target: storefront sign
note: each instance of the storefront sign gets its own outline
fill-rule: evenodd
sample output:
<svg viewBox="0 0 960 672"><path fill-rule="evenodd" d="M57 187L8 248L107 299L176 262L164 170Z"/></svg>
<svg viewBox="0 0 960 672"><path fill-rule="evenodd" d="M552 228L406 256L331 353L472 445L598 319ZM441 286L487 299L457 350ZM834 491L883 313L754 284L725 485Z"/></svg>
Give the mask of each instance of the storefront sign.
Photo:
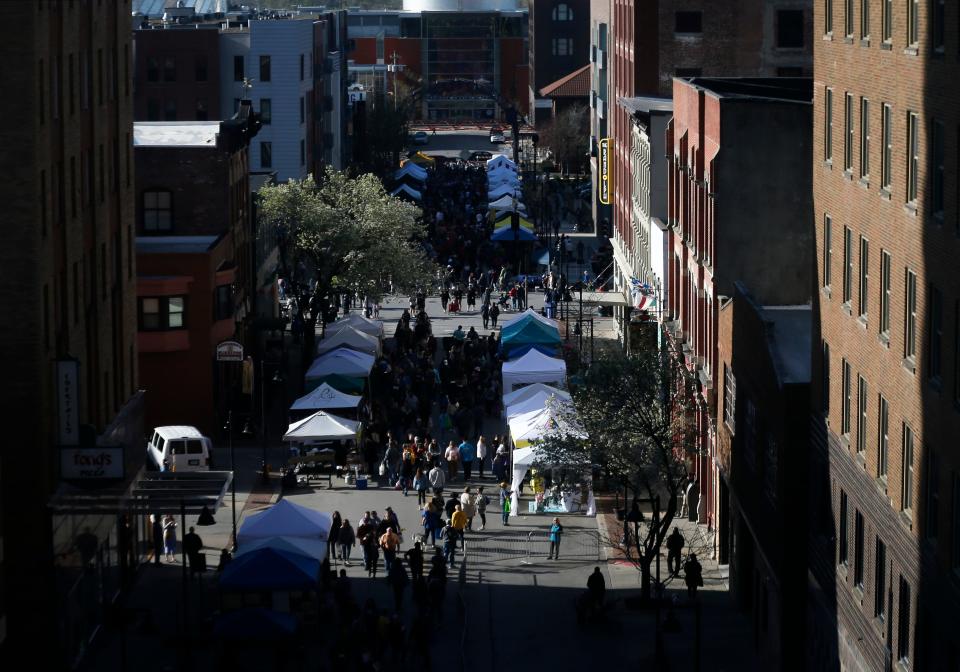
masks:
<svg viewBox="0 0 960 672"><path fill-rule="evenodd" d="M216 349L216 360L219 362L239 362L243 361L243 345L235 341L226 341L219 344Z"/></svg>
<svg viewBox="0 0 960 672"><path fill-rule="evenodd" d="M65 480L88 479L122 479L124 475L123 452L123 447L95 447L91 448L61 448L61 478Z"/></svg>
<svg viewBox="0 0 960 672"><path fill-rule="evenodd" d="M56 384L58 403L58 443L63 446L74 446L79 444L79 362L74 359L56 360Z"/></svg>
<svg viewBox="0 0 960 672"><path fill-rule="evenodd" d="M604 138L599 141L599 179L598 184L599 200L601 204L610 205L610 194L612 177L610 173L610 138Z"/></svg>

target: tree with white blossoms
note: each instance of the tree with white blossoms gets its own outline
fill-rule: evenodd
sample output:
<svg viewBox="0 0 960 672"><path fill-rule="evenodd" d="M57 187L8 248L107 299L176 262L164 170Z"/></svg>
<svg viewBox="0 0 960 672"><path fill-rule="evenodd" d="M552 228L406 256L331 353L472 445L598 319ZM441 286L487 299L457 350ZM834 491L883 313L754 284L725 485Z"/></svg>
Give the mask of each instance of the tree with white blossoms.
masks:
<svg viewBox="0 0 960 672"><path fill-rule="evenodd" d="M328 167L319 184L312 177L264 187L259 191L260 235L274 237L278 247L280 273L297 302L297 313L303 322L308 352L312 352L314 330L318 319L326 313L334 293L351 292L379 298L386 288L403 291L428 283L434 272L433 265L424 252L420 242L426 233L419 207L389 195L378 178L368 173L355 178Z"/></svg>
<svg viewBox="0 0 960 672"><path fill-rule="evenodd" d="M689 374L671 358L651 350L628 356L618 353L606 354L594 362L584 376L583 384L572 391L573 405L567 412L574 416L589 438L583 440L562 432L550 434L540 442L535 453L536 462L543 466L593 464L614 481L634 498L651 503L659 497L660 509L655 516L646 515L643 520L625 514L623 539L609 540L612 546L621 547L640 572L642 597L649 599L651 595L651 568L679 510L679 502L687 482L687 460L693 458L696 444ZM558 412L563 413L563 406L557 405Z"/></svg>

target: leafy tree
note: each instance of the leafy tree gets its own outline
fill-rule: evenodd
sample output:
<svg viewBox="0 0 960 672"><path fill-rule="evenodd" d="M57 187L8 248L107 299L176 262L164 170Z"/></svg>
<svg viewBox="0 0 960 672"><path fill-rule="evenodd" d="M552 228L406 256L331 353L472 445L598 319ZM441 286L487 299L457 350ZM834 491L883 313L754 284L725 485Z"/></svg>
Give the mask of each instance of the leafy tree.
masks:
<svg viewBox="0 0 960 672"><path fill-rule="evenodd" d="M297 312L304 325L307 352L312 353L314 335L318 317L327 313L334 292L351 291L378 297L388 286L398 291L408 289L431 279L433 269L420 244L427 230L420 220L420 208L389 195L375 175L366 174L353 178L328 167L319 186L310 175L307 179L262 187L260 192L261 202L260 235L275 235L278 245L280 273L297 299Z"/></svg>
<svg viewBox="0 0 960 672"><path fill-rule="evenodd" d="M636 499L652 501L659 497L660 509L656 515L643 521L625 519L624 529L629 558L640 571L642 596L649 599L651 591L651 566L657 557L678 509L678 500L687 482L686 461L695 451L690 384L686 371L669 358L661 358L654 350L629 356L618 353L605 353L585 372L583 384L573 391L573 412L589 438L585 442L563 432L550 434L539 444L535 456L540 465L561 464L568 465L589 463L598 466Z"/></svg>
<svg viewBox="0 0 960 672"><path fill-rule="evenodd" d="M551 150L561 171L566 173L573 172L580 172L586 160L586 149L589 137L589 112L586 106L578 103L570 106L562 111L547 125L542 134L542 144Z"/></svg>

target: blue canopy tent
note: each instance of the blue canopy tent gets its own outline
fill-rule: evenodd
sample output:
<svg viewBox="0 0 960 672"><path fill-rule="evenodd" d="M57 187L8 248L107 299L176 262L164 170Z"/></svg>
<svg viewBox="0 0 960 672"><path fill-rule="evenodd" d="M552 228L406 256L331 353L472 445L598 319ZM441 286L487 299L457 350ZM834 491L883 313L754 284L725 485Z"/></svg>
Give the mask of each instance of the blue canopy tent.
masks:
<svg viewBox="0 0 960 672"><path fill-rule="evenodd" d="M522 325L505 335L501 335L500 350L512 358L514 350L527 346L543 346L534 348L546 356L552 356L556 354L556 349L560 346L561 340L559 332L556 328L533 319L525 320ZM527 347L527 352L531 349ZM549 351L552 346L553 350Z"/></svg>
<svg viewBox="0 0 960 672"><path fill-rule="evenodd" d="M220 576L219 585L221 590L244 592L296 590L316 589L318 583L321 561L306 555L278 548L265 547L238 556L228 564Z"/></svg>
<svg viewBox="0 0 960 672"><path fill-rule="evenodd" d="M214 626L213 635L221 639L250 640L275 640L295 635L298 625L298 620L295 615L264 608L254 607L237 610L221 615L217 620Z"/></svg>
<svg viewBox="0 0 960 672"><path fill-rule="evenodd" d="M495 230L491 237L491 241L506 242L512 242L516 241L523 242L532 242L538 240L537 236L526 228L520 227L516 234L510 225Z"/></svg>

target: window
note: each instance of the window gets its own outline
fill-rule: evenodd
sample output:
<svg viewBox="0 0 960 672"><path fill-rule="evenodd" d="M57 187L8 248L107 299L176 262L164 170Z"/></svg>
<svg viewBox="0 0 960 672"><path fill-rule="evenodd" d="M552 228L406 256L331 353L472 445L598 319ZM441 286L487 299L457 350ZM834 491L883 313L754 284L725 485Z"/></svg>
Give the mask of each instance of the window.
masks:
<svg viewBox="0 0 960 672"><path fill-rule="evenodd" d="M804 15L802 10L777 10L777 48L803 48L804 44Z"/></svg>
<svg viewBox="0 0 960 672"><path fill-rule="evenodd" d="M184 312L186 297L180 296L173 296L169 297L139 297L139 331L157 331L177 329L182 329L185 325Z"/></svg>
<svg viewBox="0 0 960 672"><path fill-rule="evenodd" d="M197 55L193 62L193 79L198 82L203 82L207 81L207 57L203 54L197 54Z"/></svg>
<svg viewBox="0 0 960 672"><path fill-rule="evenodd" d="M172 99L167 99L164 104L164 120L171 121L177 121L177 113L176 100Z"/></svg>
<svg viewBox="0 0 960 672"><path fill-rule="evenodd" d="M823 286L828 289L831 285L832 267L832 220L830 215L824 214L824 236L823 259Z"/></svg>
<svg viewBox="0 0 960 672"><path fill-rule="evenodd" d="M552 19L555 21L571 21L574 19L572 8L568 5L564 3L560 3L555 5L552 11Z"/></svg>
<svg viewBox="0 0 960 672"><path fill-rule="evenodd" d="M915 205L918 193L919 144L919 130L918 115L912 112L908 112L907 117L907 133L908 155L906 201Z"/></svg>
<svg viewBox="0 0 960 672"><path fill-rule="evenodd" d="M919 41L919 0L907 0L907 42L912 47L918 46Z"/></svg>
<svg viewBox="0 0 960 672"><path fill-rule="evenodd" d="M676 12L674 15L674 32L691 34L703 32L703 12Z"/></svg>
<svg viewBox="0 0 960 672"><path fill-rule="evenodd" d="M890 326L891 288L891 272L892 264L890 252L881 251L881 277L880 300L880 319L879 332L888 338Z"/></svg>
<svg viewBox="0 0 960 672"><path fill-rule="evenodd" d="M881 395L879 395L878 420L878 446L877 475L879 479L885 480L887 476L888 465L889 433L889 405L887 400Z"/></svg>
<svg viewBox="0 0 960 672"><path fill-rule="evenodd" d="M868 40L870 36L870 4L871 0L861 0L860 31L861 39Z"/></svg>
<svg viewBox="0 0 960 672"><path fill-rule="evenodd" d="M844 0L844 35L848 38L852 38L854 33L854 0Z"/></svg>
<svg viewBox="0 0 960 672"><path fill-rule="evenodd" d="M854 541L855 545L854 552L854 585L861 590L863 589L864 549L865 521L862 513L858 510L855 513L855 536Z"/></svg>
<svg viewBox="0 0 960 672"><path fill-rule="evenodd" d="M172 56L168 56L164 58L163 69L164 82L172 82L176 81L176 59Z"/></svg>
<svg viewBox="0 0 960 672"><path fill-rule="evenodd" d="M845 226L844 229L844 247L843 252L844 264L842 292L842 297L843 303L847 304L851 301L852 293L853 266L852 235L852 230Z"/></svg>
<svg viewBox="0 0 960 672"><path fill-rule="evenodd" d="M148 233L168 233L172 231L172 193L168 191L144 191L143 196L143 232Z"/></svg>
<svg viewBox="0 0 960 672"><path fill-rule="evenodd" d="M831 36L833 32L833 0L824 0L824 14L825 18L824 33Z"/></svg>
<svg viewBox="0 0 960 672"><path fill-rule="evenodd" d="M906 268L905 274L904 323L904 359L911 360L916 357L916 313L917 309L916 292L916 285L917 281L915 273Z"/></svg>
<svg viewBox="0 0 960 672"><path fill-rule="evenodd" d="M925 452L925 523L924 536L930 540L936 540L938 536L939 514L939 468L936 453L928 448Z"/></svg>
<svg viewBox="0 0 960 672"><path fill-rule="evenodd" d="M942 293L932 284L929 289L927 361L927 375L930 380L939 382L941 374L943 330L943 300Z"/></svg>
<svg viewBox="0 0 960 672"><path fill-rule="evenodd" d="M272 167L272 142L260 142L260 162L262 168L268 168Z"/></svg>
<svg viewBox="0 0 960 672"><path fill-rule="evenodd" d="M268 55L261 55L259 59L259 78L261 82L271 82L271 57Z"/></svg>
<svg viewBox="0 0 960 672"><path fill-rule="evenodd" d="M882 9L882 36L883 42L888 44L892 42L893 9L893 0L882 0L883 4Z"/></svg>
<svg viewBox="0 0 960 672"><path fill-rule="evenodd" d="M300 164L301 166L305 165L306 161L305 148L305 142L302 138L299 143L300 151Z"/></svg>
<svg viewBox="0 0 960 672"><path fill-rule="evenodd" d="M908 663L909 661L911 622L911 589L909 584L901 575L899 578L899 602L898 615L899 619L898 628L898 634L897 655L899 660L904 663Z"/></svg>
<svg viewBox="0 0 960 672"><path fill-rule="evenodd" d="M234 316L234 311L232 289L230 285L220 285L215 288L213 305L214 309L214 315L213 319L216 321L230 319Z"/></svg>
<svg viewBox="0 0 960 672"><path fill-rule="evenodd" d="M865 98L861 98L860 105L860 179L866 181L869 179L870 169L870 104L869 100Z"/></svg>
<svg viewBox="0 0 960 672"><path fill-rule="evenodd" d="M731 433L735 433L736 403L736 381L731 369L727 364L724 364L724 421Z"/></svg>
<svg viewBox="0 0 960 672"><path fill-rule="evenodd" d="M552 55L557 56L569 56L573 54L573 38L552 38Z"/></svg>
<svg viewBox="0 0 960 672"><path fill-rule="evenodd" d="M944 51L945 29L945 0L931 0L931 26L930 33L931 47L933 51L941 53Z"/></svg>
<svg viewBox="0 0 960 672"><path fill-rule="evenodd" d="M845 138L844 151L844 171L852 171L854 150L853 95L848 92L844 98L844 134Z"/></svg>
<svg viewBox="0 0 960 672"><path fill-rule="evenodd" d="M851 421L851 400L852 392L851 367L848 361L844 358L842 361L842 397L841 420L841 434L849 441Z"/></svg>
<svg viewBox="0 0 960 672"><path fill-rule="evenodd" d="M272 100L268 98L261 98L260 103L259 112L262 124L266 125L272 123Z"/></svg>
<svg viewBox="0 0 960 672"><path fill-rule="evenodd" d="M301 124L305 122L305 100L302 95L299 100L299 115Z"/></svg>
<svg viewBox="0 0 960 672"><path fill-rule="evenodd" d="M828 162L832 161L832 141L833 119L832 113L833 91L831 88L825 88L824 128L824 161Z"/></svg>
<svg viewBox="0 0 960 672"><path fill-rule="evenodd" d="M914 434L911 427L904 421L902 428L902 443L901 490L901 510L907 512L911 511L913 507L914 477Z"/></svg>
<svg viewBox="0 0 960 672"><path fill-rule="evenodd" d="M830 352L829 343L823 340L822 347L822 380L823 388L821 392L823 397L822 402L822 408L826 416L829 415L830 399Z"/></svg>
<svg viewBox="0 0 960 672"><path fill-rule="evenodd" d="M846 566L848 562L848 502L846 493L840 489L840 503L839 507L840 511L838 540L839 552L839 559L838 564Z"/></svg>
<svg viewBox="0 0 960 672"><path fill-rule="evenodd" d="M233 57L233 80L236 82L242 82L244 79L244 57L241 55L237 55Z"/></svg>
<svg viewBox="0 0 960 672"><path fill-rule="evenodd" d="M931 165L930 169L931 181L931 208L933 216L942 222L944 214L945 164L945 151L944 147L945 135L943 123L933 119L931 124L930 145L931 145L930 158Z"/></svg>
<svg viewBox="0 0 960 672"><path fill-rule="evenodd" d="M877 536L875 546L874 573L874 617L884 620L885 612L886 582L885 578L886 564L886 550L884 542Z"/></svg>
<svg viewBox="0 0 960 672"><path fill-rule="evenodd" d="M304 81L305 69L305 59L303 54L299 54L299 77L300 81Z"/></svg>
<svg viewBox="0 0 960 672"><path fill-rule="evenodd" d="M883 140L881 168L881 188L890 191L892 180L892 109L890 105L884 104L882 107L882 136Z"/></svg>
<svg viewBox="0 0 960 672"><path fill-rule="evenodd" d="M147 71L146 76L148 82L155 82L159 81L159 61L157 57L148 57L147 62Z"/></svg>
<svg viewBox="0 0 960 672"><path fill-rule="evenodd" d="M857 401L858 407L857 430L857 452L860 457L864 456L867 448L867 420L868 398L868 386L866 381L863 377L858 375L858 394Z"/></svg>
<svg viewBox="0 0 960 672"><path fill-rule="evenodd" d="M858 313L861 319L866 321L868 312L869 282L869 241L865 238L861 236L860 241L859 278Z"/></svg>

